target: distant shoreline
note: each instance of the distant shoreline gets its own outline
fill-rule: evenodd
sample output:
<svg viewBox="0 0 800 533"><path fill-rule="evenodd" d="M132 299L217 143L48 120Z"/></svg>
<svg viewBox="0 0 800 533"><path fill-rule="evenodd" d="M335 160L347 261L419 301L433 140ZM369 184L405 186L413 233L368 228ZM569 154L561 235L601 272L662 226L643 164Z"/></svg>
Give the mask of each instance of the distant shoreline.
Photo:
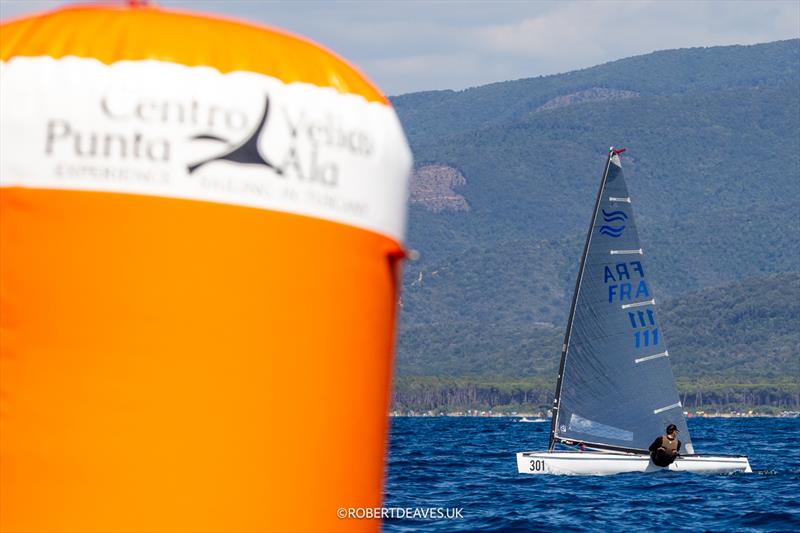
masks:
<svg viewBox="0 0 800 533"><path fill-rule="evenodd" d="M431 414L427 413L390 413L389 418L496 418L540 418L534 413L504 414L500 413L484 414L442 413ZM724 413L720 414L696 414L688 415L687 418L725 418L729 419L748 418L798 418L798 414L727 414ZM536 423L550 423L551 419L547 417L546 421Z"/></svg>

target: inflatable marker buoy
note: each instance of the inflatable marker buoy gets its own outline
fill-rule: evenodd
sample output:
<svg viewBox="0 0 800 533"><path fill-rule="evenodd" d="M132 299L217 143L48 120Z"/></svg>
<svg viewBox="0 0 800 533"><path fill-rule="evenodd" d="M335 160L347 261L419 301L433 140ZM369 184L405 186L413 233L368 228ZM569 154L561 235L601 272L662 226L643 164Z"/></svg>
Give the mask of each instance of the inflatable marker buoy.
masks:
<svg viewBox="0 0 800 533"><path fill-rule="evenodd" d="M379 521L339 519L339 508L380 507L395 318L411 156L399 123L385 97L350 65L315 44L280 31L224 19L138 6L78 6L5 22L0 28L0 530L6 532L230 532L378 530Z"/></svg>

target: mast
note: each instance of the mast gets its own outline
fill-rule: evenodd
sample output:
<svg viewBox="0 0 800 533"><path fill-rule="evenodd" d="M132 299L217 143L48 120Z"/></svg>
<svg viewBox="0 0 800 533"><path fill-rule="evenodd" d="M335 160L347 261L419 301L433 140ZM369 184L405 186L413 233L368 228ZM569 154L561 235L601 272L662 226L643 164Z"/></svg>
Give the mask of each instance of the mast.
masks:
<svg viewBox="0 0 800 533"><path fill-rule="evenodd" d="M576 310L576 304L584 273L586 259L591 242L594 224L600 207L603 191L605 186L612 157L614 153L614 148L610 147L592 215L580 263L578 276L573 294L565 335L563 343L555 396L552 409L551 427L549 445L549 451L553 451L556 444L556 431L558 424L559 405L562 387L562 383L572 327Z"/></svg>

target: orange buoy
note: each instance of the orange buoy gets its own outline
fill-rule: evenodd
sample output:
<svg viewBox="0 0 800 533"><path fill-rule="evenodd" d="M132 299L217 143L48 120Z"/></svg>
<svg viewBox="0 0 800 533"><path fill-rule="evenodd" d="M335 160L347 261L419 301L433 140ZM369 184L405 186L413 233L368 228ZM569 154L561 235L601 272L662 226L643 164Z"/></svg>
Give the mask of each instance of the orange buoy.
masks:
<svg viewBox="0 0 800 533"><path fill-rule="evenodd" d="M398 121L386 98L348 63L314 43L278 30L218 18L139 6L74 6L0 25L0 528L8 532L338 531L379 529L378 520L340 520L338 508L380 507L398 280L397 263L401 259L410 153Z"/></svg>

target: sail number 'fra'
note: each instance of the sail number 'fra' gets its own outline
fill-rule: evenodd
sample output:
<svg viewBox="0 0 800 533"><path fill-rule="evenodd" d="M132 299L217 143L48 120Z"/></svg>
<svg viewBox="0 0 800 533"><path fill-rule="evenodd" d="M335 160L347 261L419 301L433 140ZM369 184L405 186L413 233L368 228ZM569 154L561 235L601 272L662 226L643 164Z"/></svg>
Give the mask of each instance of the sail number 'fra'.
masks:
<svg viewBox="0 0 800 533"><path fill-rule="evenodd" d="M619 302L637 300L651 297L649 289L644 279L645 275L643 267L640 261L628 261L604 266L603 280L608 288L608 301L609 305ZM659 344L659 331L655 319L653 310L639 310L627 313L631 328L639 331L634 331L633 336L635 348L639 349ZM638 280L633 279L638 276Z"/></svg>
<svg viewBox="0 0 800 533"><path fill-rule="evenodd" d="M640 261L629 261L615 264L613 270L609 265L604 266L603 281L608 287L608 303L612 305L615 301L634 300L643 297L649 297L649 289L644 279L645 275L642 265ZM638 284L633 278L638 275ZM610 286L608 282L614 282Z"/></svg>
<svg viewBox="0 0 800 533"><path fill-rule="evenodd" d="M530 471L534 472L537 471L545 471L545 461L543 460L539 460L533 459L531 460L530 461Z"/></svg>

